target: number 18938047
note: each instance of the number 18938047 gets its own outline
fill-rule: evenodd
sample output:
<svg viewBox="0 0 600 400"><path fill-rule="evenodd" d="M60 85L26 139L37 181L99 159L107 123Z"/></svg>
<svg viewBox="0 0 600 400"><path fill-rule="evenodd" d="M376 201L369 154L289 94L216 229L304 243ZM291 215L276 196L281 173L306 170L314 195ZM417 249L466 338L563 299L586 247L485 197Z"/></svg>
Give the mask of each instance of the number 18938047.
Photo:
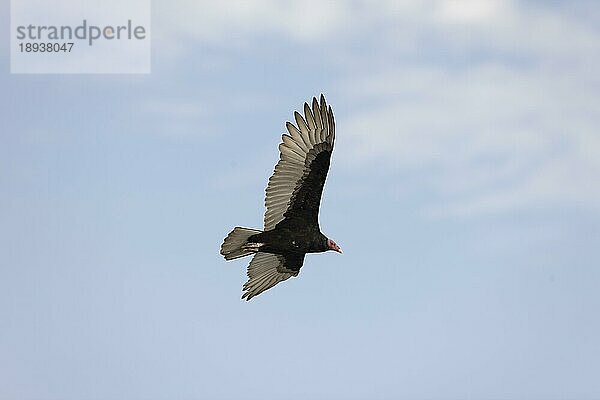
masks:
<svg viewBox="0 0 600 400"><path fill-rule="evenodd" d="M39 52L54 53L64 52L66 53L71 52L74 44L73 42L58 43L44 42L39 43L37 42L27 42L25 43L20 43L18 44L20 52L25 53L35 53Z"/></svg>

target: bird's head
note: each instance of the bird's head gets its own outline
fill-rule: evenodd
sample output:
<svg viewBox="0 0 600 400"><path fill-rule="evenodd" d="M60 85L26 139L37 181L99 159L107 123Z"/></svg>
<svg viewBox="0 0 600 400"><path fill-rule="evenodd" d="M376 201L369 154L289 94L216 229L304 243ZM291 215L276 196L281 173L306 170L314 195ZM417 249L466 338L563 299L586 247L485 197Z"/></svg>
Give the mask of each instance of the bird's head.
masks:
<svg viewBox="0 0 600 400"><path fill-rule="evenodd" d="M327 239L327 244L328 250L332 250L338 252L338 253L342 253L342 251L340 247L334 241L330 239Z"/></svg>

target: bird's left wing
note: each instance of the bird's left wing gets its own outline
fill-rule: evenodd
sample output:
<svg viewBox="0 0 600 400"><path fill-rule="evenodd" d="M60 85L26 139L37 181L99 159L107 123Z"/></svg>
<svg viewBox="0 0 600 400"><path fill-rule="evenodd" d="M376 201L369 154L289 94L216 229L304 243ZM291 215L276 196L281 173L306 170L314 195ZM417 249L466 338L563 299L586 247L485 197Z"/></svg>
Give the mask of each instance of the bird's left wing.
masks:
<svg viewBox="0 0 600 400"><path fill-rule="evenodd" d="M242 299L250 300L253 297L271 288L277 284L293 276L297 276L304 260L304 255L293 253L282 255L268 253L258 252L253 258L249 265L247 270L248 280L243 287L244 292Z"/></svg>
<svg viewBox="0 0 600 400"><path fill-rule="evenodd" d="M268 183L265 201L266 211L264 219L264 230L271 230L280 222L286 218L294 218L310 224L318 224L318 214L322 192L329 167L335 139L335 126L333 113L331 107L326 104L325 98L322 94L319 101L313 97L312 108L305 102L304 107L304 117L298 112L294 113L296 125L289 122L285 125L289 133L282 136L283 142L279 145L280 159Z"/></svg>

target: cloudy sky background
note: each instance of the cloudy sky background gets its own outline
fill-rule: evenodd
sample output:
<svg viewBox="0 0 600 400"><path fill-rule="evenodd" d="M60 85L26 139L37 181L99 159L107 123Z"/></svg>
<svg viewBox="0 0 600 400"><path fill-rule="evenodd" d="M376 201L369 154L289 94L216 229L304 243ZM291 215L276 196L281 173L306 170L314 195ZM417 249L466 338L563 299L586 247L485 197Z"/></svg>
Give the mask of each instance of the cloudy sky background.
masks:
<svg viewBox="0 0 600 400"><path fill-rule="evenodd" d="M1 41L0 111L0 399L197 399L414 398L592 399L600 397L600 290L600 74L600 5L594 1L522 1L238 2L173 1L152 3L152 73L148 75L11 75L7 40ZM277 144L293 111L322 91L334 108L339 131L321 211L321 229L341 245L345 253L308 256L301 274L247 303L239 300L248 260L225 263L217 252L223 238L233 226L262 226L264 188L277 158ZM0 20L7 38L10 22L9 3L2 1Z"/></svg>

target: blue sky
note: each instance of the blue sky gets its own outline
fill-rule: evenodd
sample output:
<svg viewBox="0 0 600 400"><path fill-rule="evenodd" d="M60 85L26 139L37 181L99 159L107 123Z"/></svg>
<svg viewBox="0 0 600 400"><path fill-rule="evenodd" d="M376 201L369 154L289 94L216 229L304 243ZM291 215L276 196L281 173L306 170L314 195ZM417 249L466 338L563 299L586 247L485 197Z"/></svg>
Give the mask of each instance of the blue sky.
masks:
<svg viewBox="0 0 600 400"><path fill-rule="evenodd" d="M600 23L598 2L438 1L313 3L264 1L207 3L189 0L153 2L151 75L10 75L7 41L2 41L0 173L0 399L230 399L381 398L591 399L600 397L600 291L600 135ZM217 253L223 238L234 225L261 227L264 189L277 159L277 144L293 111L323 91L337 117L337 142L321 208L321 228L341 245L345 254L309 255L299 277L286 281L248 303L240 300L247 260L226 263ZM7 0L0 9L2 26L10 26Z"/></svg>

